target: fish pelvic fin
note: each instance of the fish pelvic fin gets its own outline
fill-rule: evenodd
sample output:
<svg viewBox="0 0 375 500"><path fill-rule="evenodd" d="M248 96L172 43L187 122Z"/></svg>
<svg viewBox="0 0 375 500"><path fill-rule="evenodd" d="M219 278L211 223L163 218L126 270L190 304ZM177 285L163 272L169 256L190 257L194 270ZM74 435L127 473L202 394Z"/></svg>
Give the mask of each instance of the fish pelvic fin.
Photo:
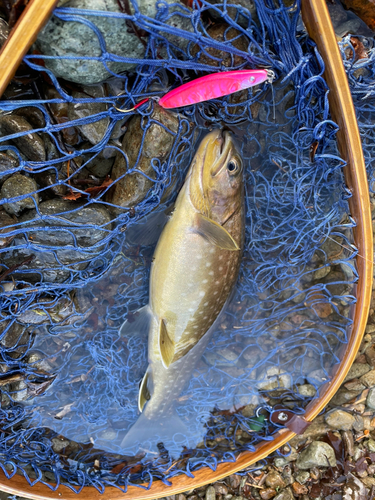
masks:
<svg viewBox="0 0 375 500"><path fill-rule="evenodd" d="M225 250L234 251L238 251L241 249L236 242L227 230L222 226L216 222L201 214L197 213L195 217L193 231L199 234L205 238L211 243Z"/></svg>
<svg viewBox="0 0 375 500"><path fill-rule="evenodd" d="M168 334L167 327L165 322L162 318L159 323L159 328L158 343L160 355L163 366L167 369L172 362L175 354L175 344Z"/></svg>
<svg viewBox="0 0 375 500"><path fill-rule="evenodd" d="M138 396L138 408L141 413L146 403L151 397L150 388L149 389L150 381L150 371L148 368L147 370L141 382L141 383Z"/></svg>

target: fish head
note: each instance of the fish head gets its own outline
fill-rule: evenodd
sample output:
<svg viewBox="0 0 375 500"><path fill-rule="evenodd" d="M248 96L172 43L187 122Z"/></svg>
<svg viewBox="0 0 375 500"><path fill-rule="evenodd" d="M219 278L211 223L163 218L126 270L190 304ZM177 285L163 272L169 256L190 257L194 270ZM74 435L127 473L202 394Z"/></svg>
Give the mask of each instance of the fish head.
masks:
<svg viewBox="0 0 375 500"><path fill-rule="evenodd" d="M190 198L194 206L199 212L220 224L224 223L234 213L240 209L243 202L243 164L242 159L234 142L232 134L227 130L217 129L205 136L199 147L191 168L190 191Z"/></svg>

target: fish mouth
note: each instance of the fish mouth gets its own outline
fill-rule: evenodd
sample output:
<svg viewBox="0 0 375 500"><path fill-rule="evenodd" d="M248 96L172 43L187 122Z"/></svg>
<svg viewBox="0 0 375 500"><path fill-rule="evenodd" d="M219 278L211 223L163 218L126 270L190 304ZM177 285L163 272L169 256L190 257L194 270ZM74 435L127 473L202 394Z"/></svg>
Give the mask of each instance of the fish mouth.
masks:
<svg viewBox="0 0 375 500"><path fill-rule="evenodd" d="M229 130L222 129L224 130L220 130L220 134L216 140L220 141L218 151L217 158L214 162L211 169L211 176L214 177L218 174L226 163L233 148L232 147L233 143L232 139L232 135Z"/></svg>

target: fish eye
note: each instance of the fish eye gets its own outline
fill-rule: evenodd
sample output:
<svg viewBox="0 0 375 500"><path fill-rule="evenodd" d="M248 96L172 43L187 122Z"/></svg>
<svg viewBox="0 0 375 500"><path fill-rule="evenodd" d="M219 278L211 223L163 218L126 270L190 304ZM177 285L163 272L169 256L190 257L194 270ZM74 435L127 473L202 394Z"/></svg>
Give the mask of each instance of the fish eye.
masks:
<svg viewBox="0 0 375 500"><path fill-rule="evenodd" d="M241 168L241 162L238 160L234 158L233 158L228 162L227 167L228 172L232 173L237 173Z"/></svg>

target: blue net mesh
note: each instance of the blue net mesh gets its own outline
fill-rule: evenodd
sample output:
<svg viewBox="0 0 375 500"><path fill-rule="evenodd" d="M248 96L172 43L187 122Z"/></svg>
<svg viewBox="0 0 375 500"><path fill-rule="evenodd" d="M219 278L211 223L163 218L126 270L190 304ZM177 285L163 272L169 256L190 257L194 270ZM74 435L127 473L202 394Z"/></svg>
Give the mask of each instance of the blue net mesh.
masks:
<svg viewBox="0 0 375 500"><path fill-rule="evenodd" d="M338 127L330 117L323 62L300 19L299 3L250 2L247 9L241 3L194 1L190 4L73 0L55 11L1 102L0 128L1 224L1 356L0 465L8 477L23 473L31 485L40 481L55 489L62 483L78 492L90 484L102 492L107 484L126 490L127 485L164 480L181 473L191 475L204 465L214 469L219 461L234 461L238 453L272 437L284 424L275 417L281 408L300 415L330 376L347 341L357 273L353 260L358 252L351 242L354 223L348 212L349 191L345 186L335 137ZM147 332L138 327L137 311L148 302L149 270L156 242L201 137L210 129L227 126L238 139L246 168L246 246L235 294L183 393L174 404L188 431L186 436L175 435L172 442L143 443L127 454L121 447L121 440L138 418L137 401L139 383L147 367ZM275 72L275 80L230 96L171 111L162 110L156 100L171 88L209 72L244 68L267 68ZM349 35L340 44L358 115L373 194L373 48L366 45L367 59L358 59ZM124 335L118 333L124 319L135 326ZM153 98L130 113L123 114L145 97ZM193 448L188 437L200 435Z"/></svg>

